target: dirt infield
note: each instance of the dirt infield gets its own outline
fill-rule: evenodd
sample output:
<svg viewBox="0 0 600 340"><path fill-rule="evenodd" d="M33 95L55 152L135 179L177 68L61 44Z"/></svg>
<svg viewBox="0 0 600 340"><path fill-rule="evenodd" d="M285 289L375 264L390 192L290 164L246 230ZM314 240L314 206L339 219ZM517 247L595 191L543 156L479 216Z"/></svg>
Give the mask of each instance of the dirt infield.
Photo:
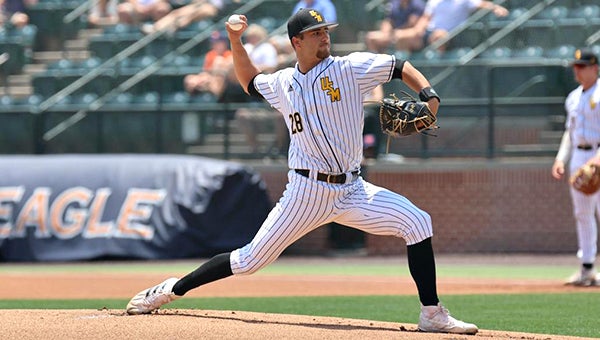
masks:
<svg viewBox="0 0 600 340"><path fill-rule="evenodd" d="M482 330L475 336L459 336L418 333L414 324L322 317L225 311L167 309L153 315L129 316L122 310L0 310L1 323L0 338L25 339L231 339L454 339L577 339L581 338ZM409 278L361 276L311 276L303 278L293 276L257 274L252 276L231 278L189 292L187 296L196 297L345 295L394 295L417 294L414 284ZM163 280L165 274L150 274L128 273L117 274L95 273L58 273L10 272L2 274L0 282L0 299L128 298L138 291ZM459 279L440 278L438 282L441 295L453 294L539 292L570 292L578 289L563 286L560 281L537 280Z"/></svg>

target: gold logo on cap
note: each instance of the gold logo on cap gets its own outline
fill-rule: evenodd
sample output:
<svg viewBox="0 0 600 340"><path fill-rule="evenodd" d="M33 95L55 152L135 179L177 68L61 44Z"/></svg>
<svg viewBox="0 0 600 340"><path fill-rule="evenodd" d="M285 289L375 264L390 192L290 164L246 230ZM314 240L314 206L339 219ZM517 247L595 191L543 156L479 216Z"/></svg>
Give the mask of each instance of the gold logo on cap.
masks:
<svg viewBox="0 0 600 340"><path fill-rule="evenodd" d="M314 10L312 10L309 12L312 17L316 19L317 22L322 22L323 20L322 16L316 11Z"/></svg>
<svg viewBox="0 0 600 340"><path fill-rule="evenodd" d="M580 51L579 49L575 51L575 57L576 59L580 59L581 57L581 49Z"/></svg>

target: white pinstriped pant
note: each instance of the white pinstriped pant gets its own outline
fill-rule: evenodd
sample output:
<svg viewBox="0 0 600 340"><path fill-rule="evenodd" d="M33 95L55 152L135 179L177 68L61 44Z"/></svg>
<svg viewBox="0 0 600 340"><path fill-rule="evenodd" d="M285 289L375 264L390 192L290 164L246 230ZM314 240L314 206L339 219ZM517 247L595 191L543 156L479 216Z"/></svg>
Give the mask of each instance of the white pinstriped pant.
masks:
<svg viewBox="0 0 600 340"><path fill-rule="evenodd" d="M597 227L596 214L600 212L600 192L590 195L586 195L576 190L570 185L570 191L572 200L573 212L576 223L578 242L578 251L577 256L582 263L594 263L597 252ZM589 150L574 149L572 155L569 168L572 175L576 170L596 154L596 148Z"/></svg>
<svg viewBox="0 0 600 340"><path fill-rule="evenodd" d="M270 213L251 242L243 247L233 251L230 258L232 271L236 275L244 275L251 274L271 263L291 244L313 230L324 224L335 222L376 235L387 235L405 238L407 245L414 244L432 236L432 227L430 215L417 207L403 196L365 181L360 177L349 184L332 184L307 178L292 171L288 172L289 181L282 197Z"/></svg>

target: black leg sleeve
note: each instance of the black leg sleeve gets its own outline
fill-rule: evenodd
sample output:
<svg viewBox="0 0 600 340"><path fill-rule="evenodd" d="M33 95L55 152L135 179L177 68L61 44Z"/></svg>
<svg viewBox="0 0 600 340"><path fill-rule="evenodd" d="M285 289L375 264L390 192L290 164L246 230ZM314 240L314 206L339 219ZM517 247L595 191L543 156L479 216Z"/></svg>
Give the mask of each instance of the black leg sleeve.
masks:
<svg viewBox="0 0 600 340"><path fill-rule="evenodd" d="M409 269L418 290L419 298L422 304L426 306L437 305L439 301L437 293L436 280L436 272L434 254L430 237L418 243L413 245L407 246L407 254Z"/></svg>
<svg viewBox="0 0 600 340"><path fill-rule="evenodd" d="M226 252L215 256L203 264L195 270L179 280L173 287L173 292L175 295L182 296L190 290L205 284L234 275L233 274L230 263L230 253Z"/></svg>

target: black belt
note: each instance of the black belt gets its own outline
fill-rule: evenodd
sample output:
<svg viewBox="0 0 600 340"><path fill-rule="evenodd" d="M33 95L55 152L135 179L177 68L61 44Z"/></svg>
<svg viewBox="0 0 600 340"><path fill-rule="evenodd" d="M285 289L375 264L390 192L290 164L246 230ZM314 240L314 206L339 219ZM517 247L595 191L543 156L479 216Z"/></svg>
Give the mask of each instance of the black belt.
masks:
<svg viewBox="0 0 600 340"><path fill-rule="evenodd" d="M578 144L577 149L584 150L591 150L595 147L594 146L587 144L583 145L579 145ZM597 147L600 147L600 144L598 144Z"/></svg>
<svg viewBox="0 0 600 340"><path fill-rule="evenodd" d="M340 184L346 183L347 179L347 174L343 173L344 174L333 175L331 174L317 173L317 180L329 183ZM294 171L299 174L305 177L310 178L310 170L304 169L295 169ZM354 171L350 173L352 174L352 179L358 178L358 171Z"/></svg>

